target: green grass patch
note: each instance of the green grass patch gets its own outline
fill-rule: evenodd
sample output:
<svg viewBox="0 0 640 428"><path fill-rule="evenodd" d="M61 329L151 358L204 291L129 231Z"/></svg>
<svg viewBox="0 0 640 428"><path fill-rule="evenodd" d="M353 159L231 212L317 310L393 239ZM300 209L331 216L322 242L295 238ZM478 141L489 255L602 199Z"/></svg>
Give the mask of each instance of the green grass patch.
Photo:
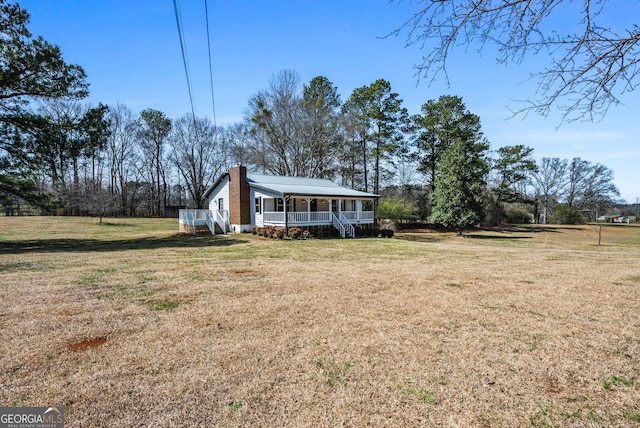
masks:
<svg viewBox="0 0 640 428"><path fill-rule="evenodd" d="M608 379L603 380L603 388L606 390L613 390L617 386L621 386L628 387L633 386L634 383L633 380L627 378L621 375L615 375Z"/></svg>
<svg viewBox="0 0 640 428"><path fill-rule="evenodd" d="M174 309L184 302L172 300L159 300L157 301L152 301L148 308L152 311L165 311Z"/></svg>
<svg viewBox="0 0 640 428"><path fill-rule="evenodd" d="M39 262L24 261L20 261L12 262L7 261L5 262L0 262L0 273L9 273L26 271L37 272L46 271L52 268L50 264Z"/></svg>
<svg viewBox="0 0 640 428"><path fill-rule="evenodd" d="M104 285L111 276L117 272L117 269L114 267L105 267L103 268L95 269L88 272L81 276L79 285L92 287L98 285Z"/></svg>
<svg viewBox="0 0 640 428"><path fill-rule="evenodd" d="M329 387L342 386L347 386L347 381L346 377L347 371L354 367L355 363L348 361L344 361L340 362L324 357L314 361L314 365L319 369L319 378L323 380Z"/></svg>
<svg viewBox="0 0 640 428"><path fill-rule="evenodd" d="M464 289L466 287L462 284L458 283L445 283L445 287L446 286L450 288Z"/></svg>
<svg viewBox="0 0 640 428"><path fill-rule="evenodd" d="M623 418L631 421L640 423L640 412L636 410L632 411L624 410L620 413Z"/></svg>
<svg viewBox="0 0 640 428"><path fill-rule="evenodd" d="M558 427L562 426L553 422L553 416L556 411L553 405L549 403L542 403L538 405L539 409L537 412L532 415L529 419L531 426L536 427L542 427L546 428L551 427Z"/></svg>
<svg viewBox="0 0 640 428"><path fill-rule="evenodd" d="M406 395L414 398L420 401L428 404L433 405L437 404L437 400L434 393L422 386L415 386L412 380L408 379L408 380L396 386L399 391Z"/></svg>

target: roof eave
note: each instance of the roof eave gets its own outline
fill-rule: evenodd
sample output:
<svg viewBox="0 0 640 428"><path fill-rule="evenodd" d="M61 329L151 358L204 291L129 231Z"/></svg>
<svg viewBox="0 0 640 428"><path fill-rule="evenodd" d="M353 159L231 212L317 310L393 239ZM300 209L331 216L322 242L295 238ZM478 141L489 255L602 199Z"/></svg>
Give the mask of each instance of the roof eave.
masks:
<svg viewBox="0 0 640 428"><path fill-rule="evenodd" d="M381 197L378 195L372 195L374 194L366 195L356 195L332 194L330 195L322 193L323 194L316 194L308 192L303 193L293 192L287 192L283 195L288 196L308 196L323 197L327 198L332 197L348 198L361 199L375 199Z"/></svg>
<svg viewBox="0 0 640 428"><path fill-rule="evenodd" d="M375 199L380 197L379 195L371 194L356 195L350 194L342 194L338 192L334 194L328 194L325 192L320 193L316 193L311 190L302 192L300 191L285 191L273 189L272 187L261 185L257 183L249 182L250 187L251 187L265 191L281 197L292 196L308 196L328 198L333 197L345 198L364 199Z"/></svg>
<svg viewBox="0 0 640 428"><path fill-rule="evenodd" d="M228 171L219 177L205 192L203 196L203 199L208 199L210 195L217 186L223 181L225 177L229 176L229 175Z"/></svg>

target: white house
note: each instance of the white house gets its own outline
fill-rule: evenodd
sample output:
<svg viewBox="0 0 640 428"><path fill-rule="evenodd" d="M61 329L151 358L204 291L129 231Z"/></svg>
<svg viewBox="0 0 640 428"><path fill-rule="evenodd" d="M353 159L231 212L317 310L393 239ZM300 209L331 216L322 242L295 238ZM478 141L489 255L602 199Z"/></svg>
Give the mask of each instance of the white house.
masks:
<svg viewBox="0 0 640 428"><path fill-rule="evenodd" d="M373 207L378 195L354 190L338 185L329 180L295 177L271 176L248 173L245 166L234 166L217 180L207 191L205 195L209 202L209 210L180 210L180 225L198 226L206 224L212 232L248 232L255 226L303 227L333 225L343 237L355 237L355 229L364 225L372 225L375 221Z"/></svg>

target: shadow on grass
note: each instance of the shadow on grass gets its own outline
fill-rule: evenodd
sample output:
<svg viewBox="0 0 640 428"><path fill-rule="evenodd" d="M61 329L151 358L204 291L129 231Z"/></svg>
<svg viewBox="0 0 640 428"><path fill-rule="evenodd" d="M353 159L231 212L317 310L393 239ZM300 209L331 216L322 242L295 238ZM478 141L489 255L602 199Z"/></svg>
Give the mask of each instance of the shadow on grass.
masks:
<svg viewBox="0 0 640 428"><path fill-rule="evenodd" d="M549 233L563 233L563 231L574 231L582 228L574 226L572 227L553 225L517 225L510 224L493 227L478 229L490 234L482 235L477 235L470 232L464 235L467 238L477 239L500 240L525 239L531 239L533 236L511 236L510 234L514 233L518 234L525 233L535 234L544 232ZM500 233L500 235L494 235L490 232Z"/></svg>
<svg viewBox="0 0 640 428"><path fill-rule="evenodd" d="M138 227L140 226L134 223L122 223L118 222L118 223L104 221L101 223L96 223L96 226L107 227Z"/></svg>
<svg viewBox="0 0 640 428"><path fill-rule="evenodd" d="M396 240L397 239L415 242L438 242L443 240L443 238L438 236L431 236L427 234L399 234L401 233L395 235Z"/></svg>
<svg viewBox="0 0 640 428"><path fill-rule="evenodd" d="M532 237L528 236L515 236L493 235L477 235L465 234L464 237L467 238L474 239L497 240L511 240L528 239L532 239Z"/></svg>
<svg viewBox="0 0 640 428"><path fill-rule="evenodd" d="M193 248L216 247L225 247L249 242L247 240L232 238L223 238L211 236L195 236L178 235L170 237L154 238L143 238L112 240L82 239L53 239L6 241L0 242L0 254L18 254L32 252L101 252L174 248Z"/></svg>
<svg viewBox="0 0 640 428"><path fill-rule="evenodd" d="M525 232L531 233L552 232L559 233L563 230L575 230L575 228L558 226L554 225L553 226L543 225L504 225L491 228L481 229L490 232L516 233L520 233Z"/></svg>

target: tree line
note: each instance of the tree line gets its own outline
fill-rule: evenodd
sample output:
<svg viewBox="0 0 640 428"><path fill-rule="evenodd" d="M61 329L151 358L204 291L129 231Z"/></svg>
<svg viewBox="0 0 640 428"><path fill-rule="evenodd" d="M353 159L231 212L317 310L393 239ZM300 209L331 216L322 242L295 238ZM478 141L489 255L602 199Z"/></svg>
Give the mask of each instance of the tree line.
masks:
<svg viewBox="0 0 640 428"><path fill-rule="evenodd" d="M454 229L487 221L499 222L507 218L508 209L529 209L536 220L548 220L559 204L566 203L568 215L612 204L618 193L612 182L614 173L606 167L581 160L533 159L532 149L519 144L493 150L482 132L480 117L468 111L461 98L449 95L426 101L418 114L410 115L388 81L381 79L355 89L343 103L336 87L326 76L317 76L304 85L295 71L285 70L272 77L268 87L251 96L244 121L218 128L208 119L187 115L173 120L154 108L135 113L124 105L92 106L82 103L88 88L82 67L65 64L58 48L27 32L28 14L20 7L0 0L1 30L0 47L2 79L0 85L0 196L5 209L17 211L23 203L68 215L165 216L169 207L206 207L205 191L232 164L243 164L260 173L330 179L342 185L384 196L378 209L382 216L392 201L415 217Z"/></svg>

